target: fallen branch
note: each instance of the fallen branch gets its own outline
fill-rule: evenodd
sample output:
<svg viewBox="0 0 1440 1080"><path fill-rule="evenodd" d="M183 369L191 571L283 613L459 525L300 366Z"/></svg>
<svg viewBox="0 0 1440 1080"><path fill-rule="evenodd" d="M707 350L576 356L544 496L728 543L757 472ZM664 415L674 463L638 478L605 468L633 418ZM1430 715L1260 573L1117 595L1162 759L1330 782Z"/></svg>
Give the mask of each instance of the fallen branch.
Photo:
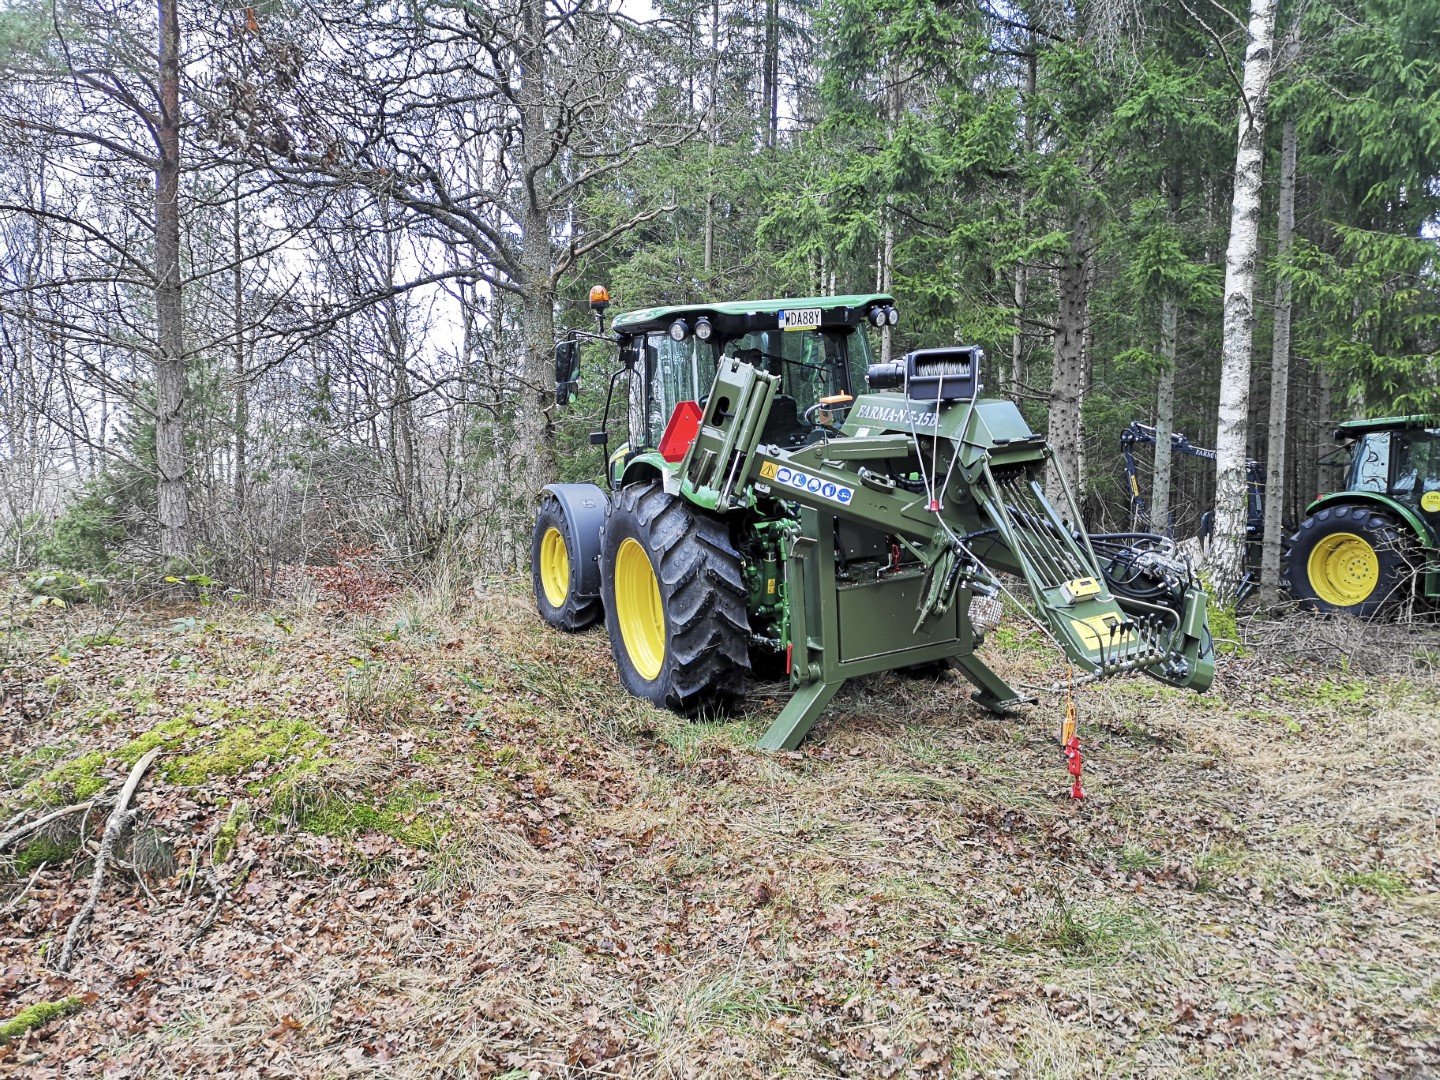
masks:
<svg viewBox="0 0 1440 1080"><path fill-rule="evenodd" d="M74 804L53 812L38 819L18 826L5 833L0 835L0 852L7 850L19 840L54 821L74 813L87 811L95 806L95 800Z"/></svg>
<svg viewBox="0 0 1440 1080"><path fill-rule="evenodd" d="M57 965L59 971L64 972L69 970L82 935L92 919L100 894L106 867L112 857L115 848L136 816L128 808L144 774L161 751L161 747L156 747L145 754L133 767L106 822L95 864L89 895L84 905L70 924Z"/></svg>
<svg viewBox="0 0 1440 1080"><path fill-rule="evenodd" d="M208 913L196 929L184 942L182 947L187 948L199 940L213 927L225 902L230 899L234 891L247 879L254 862L253 858L246 860L232 880L232 884L227 886L221 881L219 875L213 867L209 873L215 890L213 903Z"/></svg>

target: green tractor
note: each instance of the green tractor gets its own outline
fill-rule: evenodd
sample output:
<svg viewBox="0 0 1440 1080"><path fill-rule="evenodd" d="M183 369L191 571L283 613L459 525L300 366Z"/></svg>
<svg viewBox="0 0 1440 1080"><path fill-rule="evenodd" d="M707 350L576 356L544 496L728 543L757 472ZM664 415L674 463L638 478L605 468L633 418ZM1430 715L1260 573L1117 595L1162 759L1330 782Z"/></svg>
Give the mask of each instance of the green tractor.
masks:
<svg viewBox="0 0 1440 1080"><path fill-rule="evenodd" d="M972 346L917 350L894 362L876 363L867 334L898 319L892 296L868 294L649 308L618 315L607 334L581 335L617 345L619 361L609 377L602 430L590 435L607 462L604 484L553 484L542 492L532 539L532 578L538 613L553 627L573 632L604 619L620 680L630 693L686 714L743 694L752 671L788 676L793 695L760 743L767 749L794 748L847 678L888 670L955 669L975 686L975 700L996 712L1032 700L1008 684L976 654L997 623L1005 591L1063 651L1081 680L1137 671L1172 685L1204 691L1214 675L1204 593L1170 540L1151 534L1086 535L1069 490L1044 486L1051 450L1010 401L981 395L982 349ZM573 337L556 347L557 403L565 404L578 384L578 342ZM591 296L603 329L605 297L599 288Z"/></svg>
<svg viewBox="0 0 1440 1080"><path fill-rule="evenodd" d="M1308 506L1306 516L1286 547L1283 576L1292 598L1308 610L1368 617L1399 608L1411 599L1440 597L1440 423L1433 415L1349 421L1338 426L1334 435L1349 451L1348 474L1344 490L1325 495Z"/></svg>

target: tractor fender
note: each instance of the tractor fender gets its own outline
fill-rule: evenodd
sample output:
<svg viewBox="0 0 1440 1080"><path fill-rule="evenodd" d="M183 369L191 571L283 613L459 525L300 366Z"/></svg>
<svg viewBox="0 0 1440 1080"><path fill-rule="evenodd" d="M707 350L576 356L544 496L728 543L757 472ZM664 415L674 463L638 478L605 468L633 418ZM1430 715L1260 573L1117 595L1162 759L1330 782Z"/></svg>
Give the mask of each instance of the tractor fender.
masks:
<svg viewBox="0 0 1440 1080"><path fill-rule="evenodd" d="M1368 505L1389 513L1410 530L1425 552L1425 565L1421 572L1423 593L1432 597L1440 592L1440 562L1431 530L1416 511L1388 495L1376 492L1351 490L1328 494L1306 506L1306 518L1328 508L1344 505Z"/></svg>
<svg viewBox="0 0 1440 1080"><path fill-rule="evenodd" d="M1430 530L1416 512L1388 495L1376 492L1352 490L1328 494L1308 505L1305 512L1307 517L1327 508L1343 505L1369 504L1388 512L1408 526L1423 547L1432 548L1434 545Z"/></svg>
<svg viewBox="0 0 1440 1080"><path fill-rule="evenodd" d="M595 597L600 596L601 587L599 561L601 529L604 523L608 498L600 487L586 483L558 483L547 485L543 490L555 497L565 515L575 544L579 569L576 596Z"/></svg>
<svg viewBox="0 0 1440 1080"><path fill-rule="evenodd" d="M670 494L676 494L678 490L678 471L657 452L652 450L646 450L635 454L624 461L620 471L620 479L616 487L625 487L635 483L650 480L660 480ZM671 480L672 475L677 477L676 481ZM673 484L675 490L671 490Z"/></svg>

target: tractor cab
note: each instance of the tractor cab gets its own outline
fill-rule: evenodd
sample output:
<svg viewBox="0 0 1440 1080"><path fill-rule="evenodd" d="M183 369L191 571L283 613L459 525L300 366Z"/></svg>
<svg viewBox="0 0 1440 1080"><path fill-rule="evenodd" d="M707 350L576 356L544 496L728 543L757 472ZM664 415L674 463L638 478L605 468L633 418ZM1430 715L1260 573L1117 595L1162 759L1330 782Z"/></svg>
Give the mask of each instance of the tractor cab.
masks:
<svg viewBox="0 0 1440 1080"><path fill-rule="evenodd" d="M1440 514L1440 429L1433 418L1405 417L1350 422L1339 426L1336 431L1337 439L1350 444L1351 452L1346 490L1380 493L1424 514Z"/></svg>
<svg viewBox="0 0 1440 1080"><path fill-rule="evenodd" d="M634 463L649 469L679 463L693 440L719 367L725 360L740 360L780 380L761 436L764 442L791 449L837 433L846 409L865 388L865 374L874 357L864 327L895 324L894 300L885 293L658 307L624 313L615 317L610 329L619 346L620 366L611 377L602 430L591 435L592 442L606 446L610 486L618 487ZM625 431L619 445L611 448L611 423L623 414Z"/></svg>

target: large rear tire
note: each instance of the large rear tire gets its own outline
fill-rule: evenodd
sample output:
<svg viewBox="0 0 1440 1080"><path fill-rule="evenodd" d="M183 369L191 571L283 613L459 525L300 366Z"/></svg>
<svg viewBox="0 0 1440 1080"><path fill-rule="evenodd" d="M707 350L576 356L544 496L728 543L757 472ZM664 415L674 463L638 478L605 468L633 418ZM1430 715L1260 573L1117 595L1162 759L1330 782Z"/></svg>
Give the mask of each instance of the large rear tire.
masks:
<svg viewBox="0 0 1440 1080"><path fill-rule="evenodd" d="M1304 609L1327 613L1344 613L1367 618L1399 606L1413 594L1416 568L1413 558L1413 537L1389 516L1361 503L1328 507L1303 520L1286 547L1283 575L1291 596Z"/></svg>
<svg viewBox="0 0 1440 1080"><path fill-rule="evenodd" d="M575 527L554 493L543 492L532 533L531 559L532 585L538 612L548 625L569 632L581 630L597 622L601 616L601 602L599 596L582 596L582 567Z"/></svg>
<svg viewBox="0 0 1440 1080"><path fill-rule="evenodd" d="M611 501L601 540L602 591L607 629L621 682L631 694L682 713L694 713L711 703L743 694L750 669L748 620L740 557L724 524L652 482L625 487Z"/></svg>

